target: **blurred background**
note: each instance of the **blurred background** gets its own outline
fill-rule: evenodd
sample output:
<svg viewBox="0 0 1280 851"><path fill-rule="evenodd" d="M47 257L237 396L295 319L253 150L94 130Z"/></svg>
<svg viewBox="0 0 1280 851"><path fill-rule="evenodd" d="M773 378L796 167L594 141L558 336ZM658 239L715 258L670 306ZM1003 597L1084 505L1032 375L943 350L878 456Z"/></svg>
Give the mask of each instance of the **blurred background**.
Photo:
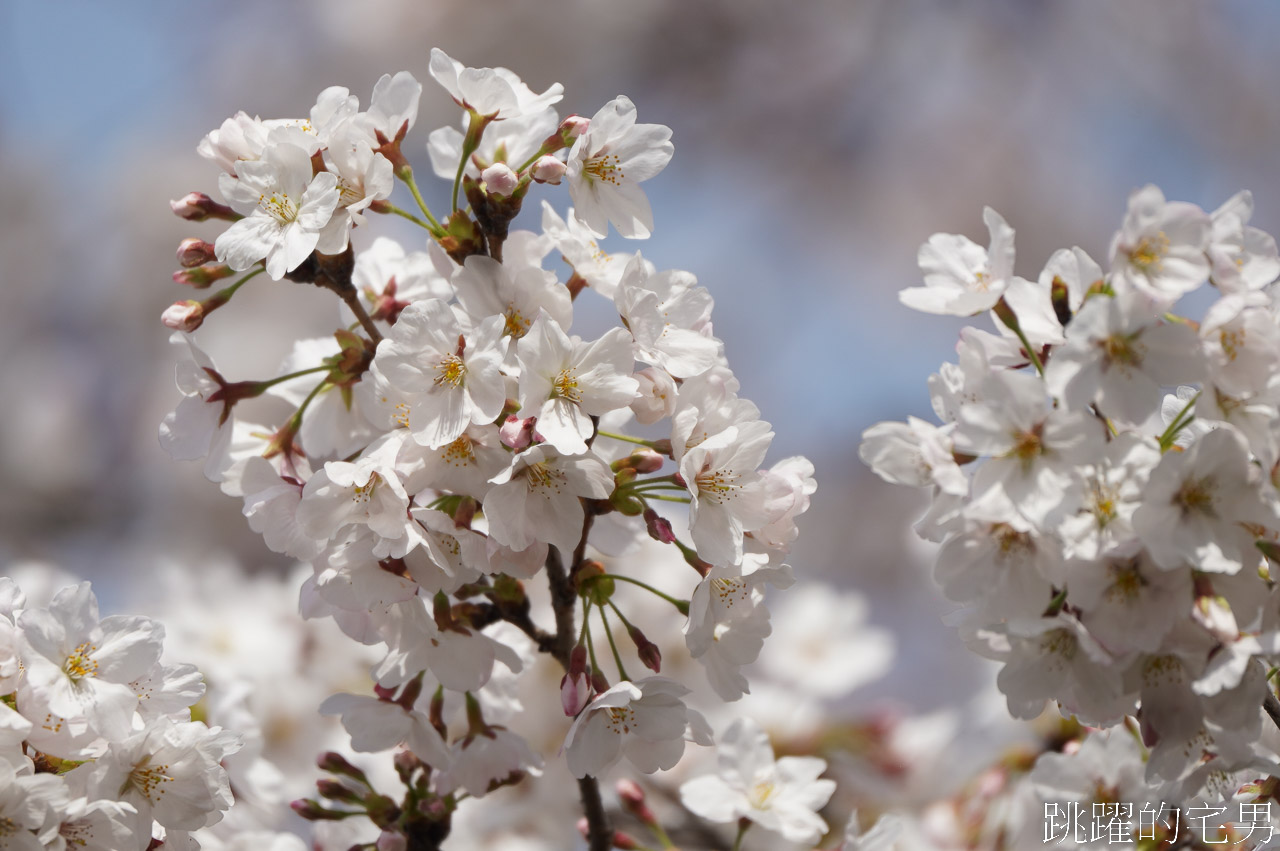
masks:
<svg viewBox="0 0 1280 851"><path fill-rule="evenodd" d="M859 434L876 420L930 415L925 377L953 355L959 322L908 312L895 294L918 281L916 249L934 231L965 233L985 245L982 206L996 207L1018 231L1018 272L1033 279L1054 248L1079 245L1102 261L1130 190L1149 182L1210 210L1242 187L1256 193L1256 226L1280 229L1280 97L1280 5L1222 0L1080 0L1076 2L905 0L505 0L184 0L180 3L2 0L0 18L0 564L43 559L95 580L106 603L148 580L159 557L191 565L228 557L259 571L286 569L196 466L174 463L157 446L156 426L178 399L161 310L188 293L170 281L176 244L186 235L213 239L219 228L176 220L166 202L194 189L215 193L217 168L195 155L197 140L238 109L272 118L305 114L322 87L344 84L365 103L378 76L406 68L426 85L418 125L405 147L421 175L430 175L424 146L430 129L458 121L455 106L427 75L428 51L437 45L468 65L506 65L539 91L556 80L566 87L560 112L589 114L620 92L637 102L641 121L671 125L677 153L670 167L647 185L658 227L642 251L659 266L692 270L717 300L715 328L743 385L778 431L771 460L802 452L816 461L819 489L792 560L797 570L867 594L870 622L893 632L899 653L893 672L853 698L929 710L973 689L973 662L939 620L947 606L932 592L928 554L909 532L920 502L872 477L856 458ZM328 333L336 310L329 294L281 282L241 299L197 335L232 379L265 376L298 335ZM420 177L432 206L443 206L447 188ZM381 219L374 230L420 239ZM553 187L546 196L563 210L568 193Z"/></svg>

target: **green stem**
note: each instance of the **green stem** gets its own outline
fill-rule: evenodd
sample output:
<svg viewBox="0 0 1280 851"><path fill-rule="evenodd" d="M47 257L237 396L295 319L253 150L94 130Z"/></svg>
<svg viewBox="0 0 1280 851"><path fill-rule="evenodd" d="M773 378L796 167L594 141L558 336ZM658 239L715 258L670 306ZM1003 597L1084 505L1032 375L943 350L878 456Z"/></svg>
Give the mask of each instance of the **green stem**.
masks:
<svg viewBox="0 0 1280 851"><path fill-rule="evenodd" d="M604 607L597 607L597 609L613 655L615 663L618 669L620 680L629 680L631 679L627 673L624 666L614 638L606 616L606 611Z"/></svg>
<svg viewBox="0 0 1280 851"><path fill-rule="evenodd" d="M472 155L478 148L481 136L489 120L473 111L469 111L470 118L467 132L462 143L461 154L452 189L452 202L453 212L458 212L458 205L459 189L466 165Z"/></svg>
<svg viewBox="0 0 1280 851"><path fill-rule="evenodd" d="M654 441L647 440L607 431L601 430L597 430L597 435L615 440L653 448L654 446Z"/></svg>
<svg viewBox="0 0 1280 851"><path fill-rule="evenodd" d="M613 580L626 582L642 588L674 605L678 610L687 615L689 603L669 595L642 581L628 576L617 574L603 574L587 580L588 582L597 580L606 576Z"/></svg>
<svg viewBox="0 0 1280 851"><path fill-rule="evenodd" d="M229 299L240 287L259 274L265 271L265 267L260 267L247 274L238 281L220 291L217 295Z"/></svg>
<svg viewBox="0 0 1280 851"><path fill-rule="evenodd" d="M306 375L324 371L328 371L332 368L326 365L323 365L301 370L258 383L262 389L264 389Z"/></svg>
<svg viewBox="0 0 1280 851"><path fill-rule="evenodd" d="M651 831L659 841L663 849L675 849L676 847L660 823L655 821L647 825Z"/></svg>
<svg viewBox="0 0 1280 851"><path fill-rule="evenodd" d="M752 823L748 821L741 821L738 832L732 847L732 851L740 851L744 837Z"/></svg>
<svg viewBox="0 0 1280 851"><path fill-rule="evenodd" d="M327 378L314 387L300 405L291 417L289 423L289 427L294 430L300 426L304 413L314 399L329 383Z"/></svg>
<svg viewBox="0 0 1280 851"><path fill-rule="evenodd" d="M433 234L438 237L445 235L445 230L431 213L424 200L419 190L412 173L410 172L402 177L402 179L409 189L420 209L434 228Z"/></svg>
<svg viewBox="0 0 1280 851"><path fill-rule="evenodd" d="M429 223L407 211L393 205L388 205L389 212L400 216L434 233L439 228L438 224L434 227Z"/></svg>
<svg viewBox="0 0 1280 851"><path fill-rule="evenodd" d="M1038 355L1026 336L1019 324L1012 329L1019 339L1031 362L1038 374L1042 377L1044 376L1044 367Z"/></svg>
<svg viewBox="0 0 1280 851"><path fill-rule="evenodd" d="M585 635L591 664L593 672L600 672L600 668L596 656L594 646L593 637L588 625L588 620L592 602L585 599L583 611L583 626L582 630Z"/></svg>
<svg viewBox="0 0 1280 851"><path fill-rule="evenodd" d="M691 499L687 497L677 497L667 496L650 492L640 494L644 499L648 499L689 504L691 503Z"/></svg>

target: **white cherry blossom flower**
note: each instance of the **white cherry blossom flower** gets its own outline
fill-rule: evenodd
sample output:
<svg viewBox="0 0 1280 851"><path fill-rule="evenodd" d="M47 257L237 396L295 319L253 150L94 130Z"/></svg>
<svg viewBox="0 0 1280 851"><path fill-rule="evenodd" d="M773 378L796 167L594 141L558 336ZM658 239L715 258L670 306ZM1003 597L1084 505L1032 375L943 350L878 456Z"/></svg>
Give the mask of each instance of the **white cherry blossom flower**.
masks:
<svg viewBox="0 0 1280 851"><path fill-rule="evenodd" d="M275 281L294 270L314 251L326 254L338 254L346 249L348 221L332 217L340 201L337 176L327 171L314 175L309 153L295 145L284 143L267 147L259 161L241 163L238 168L239 180L223 174L219 188L231 207L244 216L216 238L215 249L218 259L238 271L243 271L264 260L268 275Z"/></svg>
<svg viewBox="0 0 1280 851"><path fill-rule="evenodd" d="M417 709L408 709L394 701L343 693L332 695L321 704L320 713L326 715L340 715L344 727L351 737L351 747L358 752L379 752L404 744L415 755L437 770L445 770L450 764L450 754L446 744L425 713Z"/></svg>
<svg viewBox="0 0 1280 851"><path fill-rule="evenodd" d="M629 98L621 96L609 102L592 117L586 131L576 139L567 159L567 179L576 217L599 237L606 237L610 223L622 237L645 239L653 230L653 216L648 200L638 184L655 176L663 170L672 157L671 129L665 125L636 123L636 108Z"/></svg>
<svg viewBox="0 0 1280 851"><path fill-rule="evenodd" d="M598 237L576 215L571 207L563 219L545 199L543 203L542 227L545 234L573 269L575 274L583 279L587 285L606 298L614 298L619 283L633 256L629 253L606 253L597 242Z"/></svg>
<svg viewBox="0 0 1280 851"><path fill-rule="evenodd" d="M88 717L95 729L116 737L129 730L139 698L129 683L145 675L159 660L164 632L161 626L148 618L114 616L99 620L96 598L87 582L59 591L47 609L25 609L16 622L23 635L27 686L49 712L66 717Z"/></svg>
<svg viewBox="0 0 1280 851"><path fill-rule="evenodd" d="M1182 323L1158 321L1146 295L1135 291L1113 297L1099 296L1088 299L1066 329L1066 344L1055 350L1046 370L1045 381L1051 393L1064 401L1070 409L1081 410L1093 402L1105 416L1125 424L1139 425L1149 417L1160 397L1160 388L1184 380L1197 381L1204 373L1204 363L1193 331Z"/></svg>
<svg viewBox="0 0 1280 851"><path fill-rule="evenodd" d="M717 746L718 773L705 775L686 782L680 788L681 803L690 811L712 822L727 823L744 818L793 842L811 843L822 836L829 827L818 814L836 790L835 781L819 778L826 770L826 761L815 757L785 757L776 760L768 736L754 721L738 717L720 737Z"/></svg>
<svg viewBox="0 0 1280 851"><path fill-rule="evenodd" d="M438 298L413 303L402 311L390 335L380 343L370 372L382 413L391 423L407 427L416 442L435 450L457 440L470 425L490 423L497 418L507 397L501 369L506 350L502 318L492 316L479 323L470 333L465 335L452 309Z"/></svg>
<svg viewBox="0 0 1280 851"><path fill-rule="evenodd" d="M474 323L480 323L489 317L500 316L504 321L503 334L517 339L525 335L542 310L563 329L568 330L572 323L573 310L570 296L566 287L558 282L553 274L532 266L510 267L487 257L472 255L453 275L452 282L457 294L458 303Z"/></svg>
<svg viewBox="0 0 1280 851"><path fill-rule="evenodd" d="M298 522L304 533L326 541L351 524L366 525L386 542L386 551L380 555L402 556L413 543L409 536L409 499L395 465L403 437L393 432L375 443L355 462L329 461L306 482L297 511Z"/></svg>
<svg viewBox="0 0 1280 851"><path fill-rule="evenodd" d="M1248 225L1254 209L1252 194L1246 190L1239 192L1210 214L1212 226L1207 253L1211 262L1213 283L1225 292L1231 293L1243 290L1260 290L1280 277L1280 258L1274 238L1260 229Z"/></svg>
<svg viewBox="0 0 1280 851"><path fill-rule="evenodd" d="M990 234L990 248L984 249L965 236L954 234L935 234L919 249L918 262L924 277L925 286L902 290L899 297L904 305L922 312L963 316L973 315L994 307L1006 289L1013 273L1014 255L1014 231L996 211L985 207L983 217Z"/></svg>
<svg viewBox="0 0 1280 851"><path fill-rule="evenodd" d="M503 727L489 725L485 731L467 735L452 744L450 764L435 778L439 789L444 795L462 789L477 798L483 797L495 783L507 780L513 775L524 774L537 777L542 773L542 758L535 753L523 737Z"/></svg>
<svg viewBox="0 0 1280 851"><path fill-rule="evenodd" d="M764 481L758 469L774 436L767 423L757 420L728 428L691 448L680 461L680 473L690 493L690 532L700 556L711 563L735 563L742 558L744 533L762 528L771 521L767 508Z"/></svg>
<svg viewBox="0 0 1280 851"><path fill-rule="evenodd" d="M460 692L478 690L486 684L492 675L495 662L501 662L512 671L519 672L522 668L520 657L510 646L481 632L440 628L425 604L419 598L393 606L381 629L388 648L388 654L375 671L379 684L388 687L402 685L427 670L447 689Z"/></svg>
<svg viewBox="0 0 1280 851"><path fill-rule="evenodd" d="M684 753L686 732L692 727L698 731L705 723L697 713L686 706L683 699L691 691L677 682L664 677L653 676L634 681L622 681L600 694L578 715L566 736L564 750L570 772L576 777L599 776L624 757L640 772L649 773L672 768ZM700 744L710 742L700 732L696 738Z"/></svg>
<svg viewBox="0 0 1280 851"><path fill-rule="evenodd" d="M595 433L592 418L629 405L635 396L638 384L631 374L634 363L632 339L625 329L612 328L597 340L587 342L575 337L571 339L546 313L540 313L526 335L518 341L517 351L520 367L519 399L523 414L537 417L537 430L544 440L563 454L574 455L587 451L586 440Z"/></svg>
<svg viewBox="0 0 1280 851"><path fill-rule="evenodd" d="M505 68L473 68L465 66L438 48L431 50L430 71L432 76L450 95L458 105L482 116L492 117L498 120L511 119L540 112L563 99L563 86L557 82L540 94L535 94L517 75Z"/></svg>
<svg viewBox="0 0 1280 851"><path fill-rule="evenodd" d="M1189 565L1205 572L1232 573L1255 566L1260 558L1253 544L1256 537L1240 524L1265 523L1274 519L1260 497L1258 473L1249 460L1247 447L1235 429L1223 427L1204 435L1185 452L1167 452L1151 473L1141 506L1133 514L1133 526L1157 564L1168 571Z"/></svg>
<svg viewBox="0 0 1280 851"><path fill-rule="evenodd" d="M195 830L217 823L233 802L226 770L219 763L240 748L239 740L218 728L210 728L201 723L177 722L161 717L153 720L143 729L112 745L101 758L77 769L87 774L87 787L98 795L132 805L144 821L153 819L165 828L177 830Z"/></svg>
<svg viewBox="0 0 1280 851"><path fill-rule="evenodd" d="M421 85L408 71L400 71L394 75L384 74L374 86L368 111L360 116L360 122L378 144L395 141L402 138L412 128L416 121L422 89Z"/></svg>
<svg viewBox="0 0 1280 851"><path fill-rule="evenodd" d="M628 265L616 291L615 303L626 327L635 339L638 359L662 368L677 379L690 378L708 370L720 361L721 343L710 334L710 318L713 302L705 288L699 287L693 274L676 270L650 273L643 259L638 253Z"/></svg>
<svg viewBox="0 0 1280 851"><path fill-rule="evenodd" d="M607 467L593 452L574 456L564 456L550 446L536 445L515 456L511 466L492 480L495 486L484 499L484 509L490 536L500 543L515 550L524 550L538 541L556 546L566 556L574 551L582 534L584 514L580 498L604 499L612 493L615 479Z"/></svg>
<svg viewBox="0 0 1280 851"><path fill-rule="evenodd" d="M1209 243L1211 224L1209 216L1196 206L1185 202L1167 202L1158 187L1148 185L1130 195L1128 211L1120 230L1114 237L1111 248L1111 283L1118 293L1131 287L1165 303L1170 303L1203 283L1209 277L1210 265L1205 253Z"/></svg>

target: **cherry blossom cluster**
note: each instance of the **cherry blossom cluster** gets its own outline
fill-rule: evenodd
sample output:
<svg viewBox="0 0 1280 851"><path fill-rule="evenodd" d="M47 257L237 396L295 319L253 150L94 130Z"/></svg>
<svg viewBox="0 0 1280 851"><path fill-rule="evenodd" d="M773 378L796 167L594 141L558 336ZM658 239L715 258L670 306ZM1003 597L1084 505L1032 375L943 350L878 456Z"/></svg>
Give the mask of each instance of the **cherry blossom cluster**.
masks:
<svg viewBox="0 0 1280 851"><path fill-rule="evenodd" d="M99 617L98 602L87 582L62 588L45 607L33 606L11 577L0 577L0 848L22 851L72 848L101 851L139 851L160 846L177 849L200 847L190 834L219 822L233 801L227 772L220 763L242 747L238 736L192 718L192 708L204 695L204 681L193 665L162 663L164 629L153 619L135 616Z"/></svg>
<svg viewBox="0 0 1280 851"><path fill-rule="evenodd" d="M961 332L957 359L928 380L938 425L918 419L876 425L864 433L860 455L884 480L926 489L932 502L915 529L938 546L935 576L946 596L961 606L952 618L974 650L1002 663L997 682L1015 718L1035 718L1049 701L1091 727L1131 726L1086 743L1074 760L1125 773L1095 787L1077 783L1078 801L1099 800L1097 790L1123 788L1109 801L1167 801L1223 806L1242 789L1274 789L1278 750L1260 738L1265 710L1280 721L1272 680L1280 654L1280 592L1273 575L1280 522L1280 319L1272 294L1280 269L1275 240L1249 224L1252 196L1242 192L1210 214L1189 203L1167 201L1158 187L1135 191L1110 247L1107 272L1080 247L1056 252L1034 282L1014 274L1014 232L993 209L984 213L991 240L986 249L961 235L935 234L919 251L924 284L901 292L903 304L926 313L992 317L994 332L968 326ZM1126 757L1089 757L1106 749Z"/></svg>
<svg viewBox="0 0 1280 851"><path fill-rule="evenodd" d="M320 709L341 718L356 752L391 751L400 788L388 791L346 760L324 757L318 798L295 802L295 811L316 822L364 816L378 828L378 848L436 848L448 835L457 805L541 773L549 759L562 759L578 782L592 851L626 844L609 826L596 780L621 763L642 774L673 768L690 745L711 746L714 732L682 682L661 675L662 651L649 634L677 633L721 701L736 701L750 690L743 669L756 660L771 629L765 591L793 582L786 556L815 488L812 463L798 456L764 466L774 431L740 389L711 326L712 297L689 272L658 269L637 253L605 253L597 242L610 233L647 239L654 217L640 184L662 171L672 156L669 127L639 122L632 101L616 97L590 117L559 118L560 84L537 93L506 68L469 68L434 49L429 74L463 111L460 125L430 132L426 148L434 173L451 183L450 213L437 217L426 204L403 144L416 121L422 86L406 71L380 79L365 110L345 87L324 89L306 119L263 120L240 112L204 138L197 151L218 167L221 202L195 192L171 204L186 220L230 223L213 241L183 240L175 281L198 289L246 273L208 298L176 302L162 317L181 353L177 379L183 399L160 427L161 444L178 460L203 460L205 475L234 499L267 546L313 567L301 599L306 617L332 617L352 640L380 650L371 694L336 693ZM736 726L722 782L704 781L685 790L689 808L713 821L751 820L797 841L817 841L826 825L816 814L832 793L821 760L774 763L760 732ZM299 340L274 375L229 381L191 336L214 311L253 300L250 281L265 271L273 286L309 284L332 291L342 302L332 337ZM543 753L512 729L521 674L539 652L561 664L562 684L527 710L561 714L563 753ZM564 183L574 206L562 215L544 199L537 231L511 229L532 185ZM657 564L632 573L616 570L616 559L656 541L656 560L685 565L681 584L656 588ZM374 213L420 227L425 251L382 236L363 242ZM578 299L619 317L617 326L584 338L573 333ZM663 601L666 621L637 624L635 594ZM406 188L416 211L391 203L396 181Z"/></svg>

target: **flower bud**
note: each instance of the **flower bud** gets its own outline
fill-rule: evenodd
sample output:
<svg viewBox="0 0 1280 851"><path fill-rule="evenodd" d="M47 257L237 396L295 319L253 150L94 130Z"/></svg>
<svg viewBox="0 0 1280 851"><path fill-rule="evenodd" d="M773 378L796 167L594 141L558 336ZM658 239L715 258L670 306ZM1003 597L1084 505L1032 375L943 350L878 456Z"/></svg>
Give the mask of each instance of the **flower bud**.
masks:
<svg viewBox="0 0 1280 851"><path fill-rule="evenodd" d="M487 192L503 197L509 197L516 189L520 182L518 174L506 164L500 162L489 166L482 171L481 177Z"/></svg>
<svg viewBox="0 0 1280 851"><path fill-rule="evenodd" d="M173 281L197 289L206 288L216 281L232 276L234 272L230 267L224 264L215 265L211 264L175 271L172 276Z"/></svg>
<svg viewBox="0 0 1280 851"><path fill-rule="evenodd" d="M639 814L640 809L648 809L644 803L644 791L639 784L629 778L622 778L615 787L618 793L618 798L629 813L633 814L643 822L649 821Z"/></svg>
<svg viewBox="0 0 1280 851"><path fill-rule="evenodd" d="M162 323L169 328L189 333L194 331L202 325L204 320L204 309L201 302L192 300L176 302L164 311L161 318Z"/></svg>
<svg viewBox="0 0 1280 851"><path fill-rule="evenodd" d="M641 474L656 472L664 465L664 457L650 448L641 448L634 451L628 459L627 466L631 467Z"/></svg>
<svg viewBox="0 0 1280 851"><path fill-rule="evenodd" d="M181 241L177 250L177 258L180 265L185 268L191 268L212 262L216 259L213 245L197 238L186 238Z"/></svg>
<svg viewBox="0 0 1280 851"><path fill-rule="evenodd" d="M589 128L590 122L590 118L578 115L570 115L561 122L559 129L560 134L568 141L572 141L582 134Z"/></svg>
<svg viewBox="0 0 1280 851"><path fill-rule="evenodd" d="M330 751L321 754L317 761L317 766L323 771L336 775L349 777L367 785L367 778L363 771L351 763L341 755L335 752Z"/></svg>
<svg viewBox="0 0 1280 851"><path fill-rule="evenodd" d="M676 537L670 522L659 515L651 508L645 508L644 517L648 534L654 539L662 543L670 544L676 542Z"/></svg>
<svg viewBox="0 0 1280 851"><path fill-rule="evenodd" d="M203 221L211 218L234 221L240 218L231 208L213 201L206 193L192 192L180 199L170 201L171 209L175 215L189 221Z"/></svg>
<svg viewBox="0 0 1280 851"><path fill-rule="evenodd" d="M322 797L332 800L347 803L358 804L363 802L363 796L338 781L327 779L321 779L316 781L317 790Z"/></svg>
<svg viewBox="0 0 1280 851"><path fill-rule="evenodd" d="M377 851L406 851L408 846L407 839L404 835L398 831L387 829L382 831L375 844Z"/></svg>
<svg viewBox="0 0 1280 851"><path fill-rule="evenodd" d="M640 659L645 666L656 673L660 673L661 661L661 652L657 645L650 641L638 628L631 626L628 631L631 638L637 649L637 653Z"/></svg>
<svg viewBox="0 0 1280 851"><path fill-rule="evenodd" d="M559 185L566 171L566 164L552 155L545 155L536 160L530 171L533 181L554 185Z"/></svg>
<svg viewBox="0 0 1280 851"><path fill-rule="evenodd" d="M339 820L349 817L350 811L336 811L327 809L318 802L310 799L298 799L290 803L290 808L303 819L314 821L327 820Z"/></svg>
<svg viewBox="0 0 1280 851"><path fill-rule="evenodd" d="M500 429L500 439L503 444L514 450L519 451L525 448L531 443L536 419L532 417L523 419L510 415Z"/></svg>
<svg viewBox="0 0 1280 851"><path fill-rule="evenodd" d="M630 406L638 422L646 425L654 423L674 413L677 396L677 389L674 379L664 370L654 367L648 367L634 375L639 384L638 393Z"/></svg>
<svg viewBox="0 0 1280 851"><path fill-rule="evenodd" d="M576 717L590 701L592 692L591 685L585 671L577 674L566 673L561 679L560 690L563 710L566 717Z"/></svg>

